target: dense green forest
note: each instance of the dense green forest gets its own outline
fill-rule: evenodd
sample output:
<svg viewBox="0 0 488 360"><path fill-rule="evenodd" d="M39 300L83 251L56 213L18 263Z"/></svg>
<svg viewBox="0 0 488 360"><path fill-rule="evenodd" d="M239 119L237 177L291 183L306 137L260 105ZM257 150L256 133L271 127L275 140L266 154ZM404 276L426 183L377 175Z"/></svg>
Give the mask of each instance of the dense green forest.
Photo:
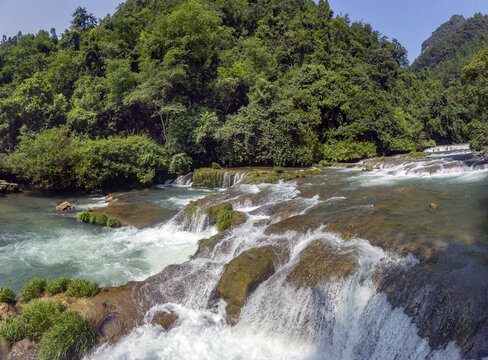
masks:
<svg viewBox="0 0 488 360"><path fill-rule="evenodd" d="M114 15L98 20L82 7L75 10L70 27L59 36L54 30L2 39L0 47L0 176L11 177L52 189L90 189L120 184L127 186L150 184L163 178L216 162L226 166L251 165L305 166L321 160L352 161L366 157L417 151L429 146L471 140L478 151L486 145L487 136L478 136L487 124L485 107L487 103L488 57L486 52L480 54L462 71L458 69L455 89L448 87L430 63L415 73L408 65L407 52L397 40L390 40L364 23L351 23L347 17L335 16L327 1L299 0L128 0L119 6ZM474 21L485 24L487 18L477 14ZM427 51L432 52L442 40L431 45ZM480 34L479 43L486 47Z"/></svg>

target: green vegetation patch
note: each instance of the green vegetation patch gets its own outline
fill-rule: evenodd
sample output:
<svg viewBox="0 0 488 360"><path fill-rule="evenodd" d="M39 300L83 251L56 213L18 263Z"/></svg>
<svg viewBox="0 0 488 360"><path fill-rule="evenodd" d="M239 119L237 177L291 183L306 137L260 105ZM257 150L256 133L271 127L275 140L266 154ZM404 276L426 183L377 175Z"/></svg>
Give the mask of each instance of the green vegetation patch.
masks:
<svg viewBox="0 0 488 360"><path fill-rule="evenodd" d="M7 287L0 287L0 302L15 302L16 300L16 295L14 291L11 288Z"/></svg>
<svg viewBox="0 0 488 360"><path fill-rule="evenodd" d="M95 328L89 321L72 311L67 311L58 318L55 324L48 332L44 334L40 343L40 351L39 360L66 360L80 358L88 354L97 341L97 332Z"/></svg>
<svg viewBox="0 0 488 360"><path fill-rule="evenodd" d="M191 219L194 215L201 211L200 206L199 208L197 204L195 201L191 201L190 204L190 206L187 213L187 219Z"/></svg>
<svg viewBox="0 0 488 360"><path fill-rule="evenodd" d="M232 210L232 204L228 202L224 202L219 204L212 207L208 207L206 211L209 218L210 223L213 224L217 222L217 217L219 213L220 212L225 210L230 211Z"/></svg>
<svg viewBox="0 0 488 360"><path fill-rule="evenodd" d="M268 177L263 180L266 183L274 183L278 181L278 177L274 175L269 177Z"/></svg>
<svg viewBox="0 0 488 360"><path fill-rule="evenodd" d="M104 213L101 214L93 212L88 209L81 211L81 213L76 217L80 220L86 223L102 226L106 226L112 228L116 228L121 226L120 221L115 218L109 217Z"/></svg>
<svg viewBox="0 0 488 360"><path fill-rule="evenodd" d="M37 278L32 280L26 284L24 286L20 293L22 300L27 302L42 296L45 290L47 285L47 280L45 279Z"/></svg>
<svg viewBox="0 0 488 360"><path fill-rule="evenodd" d="M424 152L421 152L413 151L409 153L409 157L418 159L426 157L428 155Z"/></svg>
<svg viewBox="0 0 488 360"><path fill-rule="evenodd" d="M40 340L42 336L56 321L63 310L63 306L60 304L47 301L41 301L36 299L29 302L22 310L21 317L25 325L25 335L31 339L36 341Z"/></svg>
<svg viewBox="0 0 488 360"><path fill-rule="evenodd" d="M214 188L220 187L220 182L221 170L217 169L207 168L202 168L194 171L193 178L192 177L193 185L194 186Z"/></svg>
<svg viewBox="0 0 488 360"><path fill-rule="evenodd" d="M66 291L66 295L74 297L92 297L96 295L99 291L99 284L96 282L90 282L86 280L78 279L73 279L69 284Z"/></svg>
<svg viewBox="0 0 488 360"><path fill-rule="evenodd" d="M51 296L55 295L55 294L67 292L66 291L71 281L70 279L64 277L59 279L50 281L47 285L46 290L47 293Z"/></svg>
<svg viewBox="0 0 488 360"><path fill-rule="evenodd" d="M24 320L20 316L12 319L6 319L0 326L0 335L10 344L22 340L26 335L26 328Z"/></svg>

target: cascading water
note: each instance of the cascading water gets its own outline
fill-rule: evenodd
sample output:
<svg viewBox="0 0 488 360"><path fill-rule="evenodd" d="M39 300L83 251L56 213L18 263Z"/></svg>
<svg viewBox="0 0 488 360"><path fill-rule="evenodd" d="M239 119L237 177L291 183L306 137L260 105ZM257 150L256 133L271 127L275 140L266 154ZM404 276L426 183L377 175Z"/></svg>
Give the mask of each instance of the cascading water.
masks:
<svg viewBox="0 0 488 360"><path fill-rule="evenodd" d="M409 316L403 308L391 305L389 297L377 288L383 273L406 274L422 265L413 254L403 255L373 245L368 241L354 237L346 242L337 234L326 231L328 219L341 215L346 211L368 215L376 208L370 204L371 191L355 186L353 191L346 178L356 182L368 181L368 175L356 178L337 171L301 184L283 183L276 185L237 185L222 193L219 201L230 201L235 209L246 214L247 222L225 234L212 250L183 264L170 267L149 279L133 294L145 313L143 324L115 345L104 344L91 355L91 359L375 359L464 359L463 351L452 338L432 348L434 340L420 336L421 330L416 319ZM276 267L274 274L259 285L246 301L236 326L226 324L225 302L215 298L215 288L228 263L244 252L265 246L281 247L287 255ZM296 271L316 262L320 262L324 275L318 282L306 285L310 278L306 276L299 282L293 281ZM164 311L178 315L176 326L167 331L151 323L155 314ZM182 220L180 226L195 231L205 230L209 223L206 215L197 213L190 219ZM326 248L329 255L304 264L302 256L311 245ZM335 184L339 181L343 182L342 193L328 189L322 193L323 183ZM417 294L417 302L429 304L431 293L422 291ZM382 188L387 199L391 192ZM336 261L326 265L329 258Z"/></svg>

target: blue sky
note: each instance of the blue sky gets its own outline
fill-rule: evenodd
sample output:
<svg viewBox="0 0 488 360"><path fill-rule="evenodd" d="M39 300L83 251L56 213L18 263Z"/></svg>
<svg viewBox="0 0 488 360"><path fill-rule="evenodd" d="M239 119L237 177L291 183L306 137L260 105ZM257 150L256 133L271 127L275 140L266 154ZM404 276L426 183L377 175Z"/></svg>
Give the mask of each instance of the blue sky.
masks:
<svg viewBox="0 0 488 360"><path fill-rule="evenodd" d="M488 0L372 0L328 0L336 15L347 13L352 21L363 21L372 25L375 30L390 38L396 38L408 50L410 63L420 54L422 42L427 39L438 26L450 19L453 14L460 14L466 18L473 16L477 11L488 15Z"/></svg>
<svg viewBox="0 0 488 360"><path fill-rule="evenodd" d="M410 62L414 60L420 52L421 44L440 24L446 21L454 14L459 14L469 17L477 12L488 13L488 0L345 0L329 0L332 9L338 14L349 14L350 19L354 21L363 21L370 24L384 35L398 40L408 49ZM20 30L24 33L34 33L41 29L48 30L54 26L58 33L62 33L69 25L73 11L79 5L84 6L97 17L103 17L109 13L113 13L120 0L0 0L0 36L4 34L8 36L14 35Z"/></svg>

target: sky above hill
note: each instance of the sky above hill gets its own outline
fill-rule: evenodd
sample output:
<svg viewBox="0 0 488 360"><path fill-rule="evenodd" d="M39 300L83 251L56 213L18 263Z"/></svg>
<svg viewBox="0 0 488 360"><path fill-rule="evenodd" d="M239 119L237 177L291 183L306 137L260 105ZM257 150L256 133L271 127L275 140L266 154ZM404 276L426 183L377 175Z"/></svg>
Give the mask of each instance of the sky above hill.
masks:
<svg viewBox="0 0 488 360"><path fill-rule="evenodd" d="M362 21L370 24L384 35L390 38L396 38L408 49L410 63L419 55L422 42L427 39L436 28L455 14L460 14L470 18L477 12L488 13L488 0L358 0L329 0L330 4L336 15L347 14L352 21ZM85 7L97 17L102 18L106 15L114 12L117 5L123 1L119 0L0 0L0 35L14 36L20 30L24 34L35 33L40 29L49 30L54 27L59 35L69 26L72 13L78 5Z"/></svg>
<svg viewBox="0 0 488 360"><path fill-rule="evenodd" d="M427 39L438 26L447 21L455 14L461 14L466 18L471 17L478 12L488 15L488 0L389 0L328 0L336 15L343 15L348 14L351 21L361 21L371 24L375 30L390 38L396 38L408 51L408 56L411 63L420 54L422 42Z"/></svg>

